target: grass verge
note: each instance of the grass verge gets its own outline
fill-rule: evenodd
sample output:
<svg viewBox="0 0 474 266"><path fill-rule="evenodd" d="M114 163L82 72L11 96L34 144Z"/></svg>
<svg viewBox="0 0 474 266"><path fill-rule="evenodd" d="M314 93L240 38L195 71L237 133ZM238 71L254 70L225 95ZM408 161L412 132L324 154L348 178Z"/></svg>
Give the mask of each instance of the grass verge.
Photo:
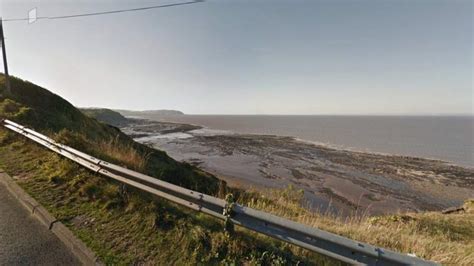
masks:
<svg viewBox="0 0 474 266"><path fill-rule="evenodd" d="M113 181L95 174L66 159L61 157L30 141L0 128L0 166L16 179L18 184L22 187L68 227L97 254L105 264L179 264L249 264L253 265L268 264L274 265L303 264L333 264L333 261L281 242L240 229L230 237L225 233L223 223L209 216L189 210L130 188L121 192L121 186Z"/></svg>

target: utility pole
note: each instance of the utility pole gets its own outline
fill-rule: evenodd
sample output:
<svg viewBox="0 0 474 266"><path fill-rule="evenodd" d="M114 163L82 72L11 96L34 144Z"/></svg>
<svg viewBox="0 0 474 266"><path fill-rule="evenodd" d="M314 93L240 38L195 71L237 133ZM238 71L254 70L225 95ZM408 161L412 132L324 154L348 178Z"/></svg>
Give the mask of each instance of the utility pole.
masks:
<svg viewBox="0 0 474 266"><path fill-rule="evenodd" d="M11 92L10 82L9 77L7 61L5 44L3 28L2 18L0 18L0 40L2 48L3 60L4 69L5 79L6 94L10 94Z"/></svg>

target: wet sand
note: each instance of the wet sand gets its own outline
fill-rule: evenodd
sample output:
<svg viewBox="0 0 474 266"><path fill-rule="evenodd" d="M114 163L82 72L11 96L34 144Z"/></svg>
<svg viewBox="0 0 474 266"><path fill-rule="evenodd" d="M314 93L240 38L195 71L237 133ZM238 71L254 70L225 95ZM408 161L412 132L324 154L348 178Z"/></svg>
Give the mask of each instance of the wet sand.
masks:
<svg viewBox="0 0 474 266"><path fill-rule="evenodd" d="M310 208L344 213L365 212L372 214L391 213L402 211L414 211L437 210L459 205L468 198L474 198L474 169L449 164L443 161L411 157L360 152L337 149L298 140L294 138L268 135L238 134L222 131L204 129L195 125L159 122L135 119L121 130L130 135L137 141L165 151L173 158L195 164L227 181L231 185L247 188L283 188L290 184L299 189L303 189Z"/></svg>

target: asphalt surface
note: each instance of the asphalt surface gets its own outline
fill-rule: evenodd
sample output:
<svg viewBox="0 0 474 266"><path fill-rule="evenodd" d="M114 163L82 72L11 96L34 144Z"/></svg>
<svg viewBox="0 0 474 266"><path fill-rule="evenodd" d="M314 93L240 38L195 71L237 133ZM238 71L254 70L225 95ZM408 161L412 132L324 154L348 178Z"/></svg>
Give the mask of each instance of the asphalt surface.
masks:
<svg viewBox="0 0 474 266"><path fill-rule="evenodd" d="M30 214L7 189L4 184L0 183L0 265L81 265L77 259L56 236Z"/></svg>

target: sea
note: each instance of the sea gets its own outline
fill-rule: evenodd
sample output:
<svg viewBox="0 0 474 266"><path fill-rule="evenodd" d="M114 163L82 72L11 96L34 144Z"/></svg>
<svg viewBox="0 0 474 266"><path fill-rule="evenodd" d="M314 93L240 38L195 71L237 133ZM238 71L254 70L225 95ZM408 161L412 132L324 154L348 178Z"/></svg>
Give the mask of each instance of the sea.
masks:
<svg viewBox="0 0 474 266"><path fill-rule="evenodd" d="M466 167L474 167L474 116L324 116L320 115L314 116L307 115L303 116L295 115L194 115L162 116L148 115L144 118L160 121L174 122L198 125L210 130L231 132L243 134L260 134L284 136L290 136L300 140L337 148L368 152L409 156L443 160L450 163Z"/></svg>

